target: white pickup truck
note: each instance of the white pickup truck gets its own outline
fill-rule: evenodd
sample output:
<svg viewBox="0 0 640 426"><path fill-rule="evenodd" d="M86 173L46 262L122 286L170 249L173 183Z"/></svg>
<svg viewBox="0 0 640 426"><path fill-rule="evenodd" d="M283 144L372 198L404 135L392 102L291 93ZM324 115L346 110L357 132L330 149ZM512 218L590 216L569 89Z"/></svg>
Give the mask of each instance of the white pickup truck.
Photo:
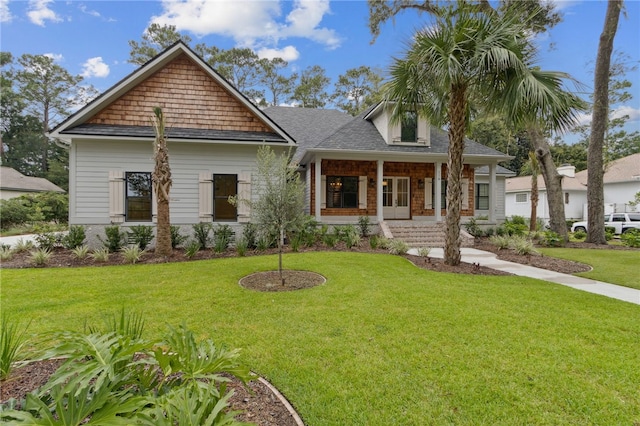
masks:
<svg viewBox="0 0 640 426"><path fill-rule="evenodd" d="M640 229L640 213L613 213L605 215L605 226L615 228L614 234L621 234L631 229ZM571 232L580 231L587 231L587 221L581 221L573 224L571 228Z"/></svg>

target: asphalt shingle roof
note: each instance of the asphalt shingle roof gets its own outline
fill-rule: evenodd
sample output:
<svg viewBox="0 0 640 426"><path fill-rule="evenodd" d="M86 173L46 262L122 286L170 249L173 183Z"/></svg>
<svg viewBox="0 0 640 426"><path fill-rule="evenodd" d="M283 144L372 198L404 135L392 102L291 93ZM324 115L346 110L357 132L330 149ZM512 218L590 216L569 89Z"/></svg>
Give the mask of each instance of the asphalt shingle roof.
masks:
<svg viewBox="0 0 640 426"><path fill-rule="evenodd" d="M6 166L0 166L0 188L4 190L10 190L30 192L40 192L51 191L63 193L66 191L44 178L26 176L14 169Z"/></svg>
<svg viewBox="0 0 640 426"><path fill-rule="evenodd" d="M387 144L372 122L364 119L367 110L355 118L335 110L310 109L287 107L270 107L263 111L276 122L299 143L296 158L302 158L307 149L337 150L370 152L409 153L415 153L448 154L448 134L441 130L430 126L430 148L423 145L397 145ZM466 138L464 154L472 155L500 156L505 154Z"/></svg>

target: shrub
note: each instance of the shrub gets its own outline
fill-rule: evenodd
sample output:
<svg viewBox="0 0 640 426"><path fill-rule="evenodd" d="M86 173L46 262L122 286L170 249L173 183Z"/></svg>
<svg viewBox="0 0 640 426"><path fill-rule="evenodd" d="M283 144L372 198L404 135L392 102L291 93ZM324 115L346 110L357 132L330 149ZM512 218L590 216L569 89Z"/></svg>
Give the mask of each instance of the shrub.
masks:
<svg viewBox="0 0 640 426"><path fill-rule="evenodd" d="M294 252L298 252L303 239L303 237L302 233L298 232L296 233L295 233L289 238L291 249Z"/></svg>
<svg viewBox="0 0 640 426"><path fill-rule="evenodd" d="M188 259L192 259L198 252L202 247L199 241L194 239L195 240L191 240L186 244L185 249L185 255Z"/></svg>
<svg viewBox="0 0 640 426"><path fill-rule="evenodd" d="M308 247L313 246L318 240L318 223L313 216L305 216L302 221L301 225L295 231L295 235L300 237L299 238L300 243Z"/></svg>
<svg viewBox="0 0 640 426"><path fill-rule="evenodd" d="M573 233L573 237L577 240L583 240L586 238L587 234L585 231L580 230Z"/></svg>
<svg viewBox="0 0 640 426"><path fill-rule="evenodd" d="M21 355L21 351L26 341L25 335L28 325L22 328L10 319L5 311L0 318L0 380L6 379L10 374L13 364Z"/></svg>
<svg viewBox="0 0 640 426"><path fill-rule="evenodd" d="M107 262L109 258L110 254L110 253L109 249L105 247L106 248L99 249L94 251L90 256L97 262Z"/></svg>
<svg viewBox="0 0 640 426"><path fill-rule="evenodd" d="M370 233L370 220L369 216L360 216L358 219L358 224L360 231L360 236L364 238L368 237Z"/></svg>
<svg viewBox="0 0 640 426"><path fill-rule="evenodd" d="M264 251L269 248L271 244L267 236L262 236L260 237L259 237L256 243L256 249L260 251Z"/></svg>
<svg viewBox="0 0 640 426"><path fill-rule="evenodd" d="M257 247L257 228L255 224L251 223L247 223L243 229L243 238L247 243L247 247L252 249Z"/></svg>
<svg viewBox="0 0 640 426"><path fill-rule="evenodd" d="M235 245L238 256L243 257L245 256L248 248L248 244L245 238L243 237L239 237L241 238L238 238Z"/></svg>
<svg viewBox="0 0 640 426"><path fill-rule="evenodd" d="M511 244L511 240L508 236L502 235L494 235L489 238L490 242L495 245L499 249L507 249L509 248Z"/></svg>
<svg viewBox="0 0 640 426"><path fill-rule="evenodd" d="M322 240L323 244L329 248L334 248L336 245L339 239L337 235L336 234L326 233L322 238Z"/></svg>
<svg viewBox="0 0 640 426"><path fill-rule="evenodd" d="M359 246L361 242L361 237L359 233L353 232L355 233L349 233L344 237L344 241L347 247L347 248L351 249L351 248Z"/></svg>
<svg viewBox="0 0 640 426"><path fill-rule="evenodd" d="M126 263L133 264L137 263L140 259L144 251L138 245L133 245L128 247L124 247L121 251L124 259Z"/></svg>
<svg viewBox="0 0 640 426"><path fill-rule="evenodd" d="M81 245L76 247L71 250L72 254L78 259L84 259L88 256L89 252L89 247L86 245Z"/></svg>
<svg viewBox="0 0 640 426"><path fill-rule="evenodd" d="M224 252L228 247L234 236L234 232L229 225L224 224L222 225L218 225L213 231L214 251L218 253Z"/></svg>
<svg viewBox="0 0 640 426"><path fill-rule="evenodd" d="M605 238L608 242L609 241L614 238L615 232L615 227L607 226L605 226Z"/></svg>
<svg viewBox="0 0 640 426"><path fill-rule="evenodd" d="M493 227L489 227L484 230L484 235L488 237L495 235L496 229Z"/></svg>
<svg viewBox="0 0 640 426"><path fill-rule="evenodd" d="M34 238L37 246L41 249L51 251L57 246L61 244L62 237L58 234L51 232L44 232L37 234Z"/></svg>
<svg viewBox="0 0 640 426"><path fill-rule="evenodd" d="M507 219L502 226L507 235L514 235L518 236L525 235L528 231L528 227L523 216L514 216L510 219Z"/></svg>
<svg viewBox="0 0 640 426"><path fill-rule="evenodd" d="M108 250L111 253L117 252L121 250L127 240L127 233L121 230L118 225L113 225L105 227L106 240L103 240L99 235L98 238Z"/></svg>
<svg viewBox="0 0 640 426"><path fill-rule="evenodd" d="M210 242L210 232L212 228L212 224L208 223L200 223L192 225L194 233L194 238L199 242L201 249L206 249Z"/></svg>
<svg viewBox="0 0 640 426"><path fill-rule="evenodd" d="M188 238L187 236L181 234L180 231L180 226L175 225L170 226L171 242L172 250L178 247L184 243Z"/></svg>
<svg viewBox="0 0 640 426"><path fill-rule="evenodd" d="M548 247L557 247L563 245L563 240L561 236L557 233L553 231L549 230L543 232L541 240L540 240L542 244Z"/></svg>
<svg viewBox="0 0 640 426"><path fill-rule="evenodd" d="M369 240L370 248L375 250L376 249L377 249L380 243L378 235L374 235L369 238Z"/></svg>
<svg viewBox="0 0 640 426"><path fill-rule="evenodd" d="M31 262L34 266L38 267L47 265L50 260L52 254L50 250L45 248L41 248L31 252L30 255Z"/></svg>
<svg viewBox="0 0 640 426"><path fill-rule="evenodd" d="M8 229L15 226L23 224L27 222L30 209L26 204L26 202L22 197L19 197L7 200L0 200L0 227L3 229Z"/></svg>
<svg viewBox="0 0 640 426"><path fill-rule="evenodd" d="M388 249L390 254L398 255L402 255L406 254L409 250L409 245L405 242L401 240L397 239L394 239L390 240Z"/></svg>
<svg viewBox="0 0 640 426"><path fill-rule="evenodd" d="M636 248L640 248L640 229L627 229L621 236L621 240L623 244L627 246Z"/></svg>
<svg viewBox="0 0 640 426"><path fill-rule="evenodd" d="M150 242L154 239L153 227L148 225L136 225L129 228L130 230L127 240L138 246L140 250L145 250L148 246Z"/></svg>
<svg viewBox="0 0 640 426"><path fill-rule="evenodd" d="M476 218L472 217L473 218L470 218L468 222L464 225L467 232L471 235L476 238L483 236L484 233L477 223Z"/></svg>
<svg viewBox="0 0 640 426"><path fill-rule="evenodd" d="M76 225L71 225L68 232L62 239L62 243L64 248L71 250L83 245L85 243L86 235L84 226Z"/></svg>

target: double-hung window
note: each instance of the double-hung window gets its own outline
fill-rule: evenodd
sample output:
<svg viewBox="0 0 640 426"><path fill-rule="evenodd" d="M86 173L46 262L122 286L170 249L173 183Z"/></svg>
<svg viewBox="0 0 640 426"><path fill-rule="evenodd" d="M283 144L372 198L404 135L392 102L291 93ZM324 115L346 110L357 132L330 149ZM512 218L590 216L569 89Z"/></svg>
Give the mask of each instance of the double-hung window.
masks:
<svg viewBox="0 0 640 426"><path fill-rule="evenodd" d="M238 184L237 174L213 174L213 222L226 221L237 221L237 208L229 202L229 196L237 196Z"/></svg>
<svg viewBox="0 0 640 426"><path fill-rule="evenodd" d="M152 181L150 172L125 172L125 179L126 190L125 201L125 220L129 222L143 222L152 220Z"/></svg>
<svg viewBox="0 0 640 426"><path fill-rule="evenodd" d="M476 183L475 200L475 210L489 210L489 184L485 183Z"/></svg>
<svg viewBox="0 0 640 426"><path fill-rule="evenodd" d="M516 193L515 196L515 202L518 203L527 203L528 201L528 193Z"/></svg>
<svg viewBox="0 0 640 426"><path fill-rule="evenodd" d="M359 176L327 176L326 183L326 204L327 208L358 208L359 190Z"/></svg>
<svg viewBox="0 0 640 426"><path fill-rule="evenodd" d="M401 123L401 142L417 142L418 130L418 119L416 111L407 111L402 118Z"/></svg>

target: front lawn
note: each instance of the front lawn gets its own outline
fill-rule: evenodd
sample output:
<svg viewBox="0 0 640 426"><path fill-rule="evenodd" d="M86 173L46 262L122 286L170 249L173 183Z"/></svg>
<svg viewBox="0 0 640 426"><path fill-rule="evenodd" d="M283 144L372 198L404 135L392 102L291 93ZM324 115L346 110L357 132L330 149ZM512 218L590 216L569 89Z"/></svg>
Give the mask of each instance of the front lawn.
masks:
<svg viewBox="0 0 640 426"><path fill-rule="evenodd" d="M545 424L633 424L640 421L640 369L636 368L640 353L640 306L523 277L480 276L436 273L416 268L402 257L342 252L317 252L285 255L285 268L318 271L328 279L325 285L295 292L259 293L243 289L237 284L240 277L256 271L273 269L278 257L268 256L166 264L107 267L13 270L2 270L1 309L31 322L30 332L70 329L81 330L86 319L94 323L123 306L143 313L147 322L147 337L161 337L167 322L176 325L182 322L199 334L242 350L244 362L274 383L291 401L308 425Z"/></svg>
<svg viewBox="0 0 640 426"><path fill-rule="evenodd" d="M636 250L617 250L595 249L555 248L543 248L539 250L546 256L549 256L571 260L587 264L592 266L593 270L588 272L578 273L576 275L591 279L633 288L640 289L640 251Z"/></svg>

